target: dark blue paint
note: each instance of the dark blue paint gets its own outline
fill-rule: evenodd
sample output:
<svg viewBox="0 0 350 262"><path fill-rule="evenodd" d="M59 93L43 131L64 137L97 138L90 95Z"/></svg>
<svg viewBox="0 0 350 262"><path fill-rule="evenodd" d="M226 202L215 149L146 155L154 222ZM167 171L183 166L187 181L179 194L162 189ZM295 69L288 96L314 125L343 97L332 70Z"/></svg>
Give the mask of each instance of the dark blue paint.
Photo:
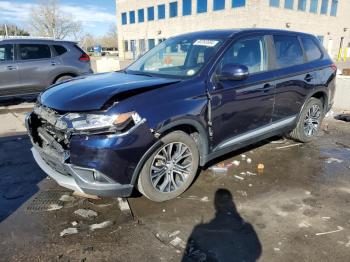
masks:
<svg viewBox="0 0 350 262"><path fill-rule="evenodd" d="M219 80L215 78L215 68L225 51L238 39L254 35L295 34L297 33L274 30L251 29L253 30L222 30L191 33L201 39L222 38L226 41L199 74L189 79L177 79L134 75L121 72L82 77L50 88L41 95L40 100L44 105L62 112L100 111L102 107L106 114L116 114L133 111L137 111L146 122L128 135L120 137L114 134L79 136L73 136L70 143L71 164L97 169L117 182L124 184L133 184L136 180L139 170L151 147L157 145L156 132L163 133L170 129L185 125L191 126L199 132L201 143L200 152L202 165L214 155L217 156L229 151L230 147L221 152L214 151L215 147L224 141L241 134L287 117L298 115L306 100L312 95L322 91L326 99L324 103L327 111L333 103L335 71L331 68L332 62L324 51L323 59L288 68L278 69L274 61L270 61L269 71L253 74L242 80ZM209 136L208 111L211 107L213 137ZM269 59L273 59L273 50L270 50ZM306 81L306 75L311 75L312 79ZM292 126L279 131L290 131ZM114 98L116 103L109 103ZM298 35L310 36L302 33ZM107 102L110 107L105 107Z"/></svg>

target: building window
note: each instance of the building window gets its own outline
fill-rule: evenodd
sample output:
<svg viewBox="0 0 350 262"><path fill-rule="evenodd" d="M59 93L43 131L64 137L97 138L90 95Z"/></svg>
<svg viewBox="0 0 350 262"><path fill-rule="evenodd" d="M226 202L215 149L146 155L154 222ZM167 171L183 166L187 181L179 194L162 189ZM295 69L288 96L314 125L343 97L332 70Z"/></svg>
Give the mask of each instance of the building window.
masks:
<svg viewBox="0 0 350 262"><path fill-rule="evenodd" d="M169 16L172 17L177 17L178 13L178 3L176 2L173 2L169 3L169 10L170 8Z"/></svg>
<svg viewBox="0 0 350 262"><path fill-rule="evenodd" d="M121 19L122 25L126 25L127 23L127 13L125 12L121 14Z"/></svg>
<svg viewBox="0 0 350 262"><path fill-rule="evenodd" d="M182 8L183 8L182 12L183 16L190 15L191 15L192 11L192 0L183 0L182 3L183 3Z"/></svg>
<svg viewBox="0 0 350 262"><path fill-rule="evenodd" d="M207 0L197 0L197 13L203 13L207 12Z"/></svg>
<svg viewBox="0 0 350 262"><path fill-rule="evenodd" d="M138 12L138 22L140 23L144 22L144 9L139 9Z"/></svg>
<svg viewBox="0 0 350 262"><path fill-rule="evenodd" d="M147 10L147 17L148 21L153 21L154 19L154 7L148 7Z"/></svg>
<svg viewBox="0 0 350 262"><path fill-rule="evenodd" d="M225 9L225 0L213 0L213 10L221 10Z"/></svg>
<svg viewBox="0 0 350 262"><path fill-rule="evenodd" d="M159 20L164 19L165 19L165 4L160 4L162 5L158 5L158 18Z"/></svg>
<svg viewBox="0 0 350 262"><path fill-rule="evenodd" d="M285 9L293 9L294 4L294 0L285 0L285 6L284 4Z"/></svg>
<svg viewBox="0 0 350 262"><path fill-rule="evenodd" d="M313 13L317 13L318 9L318 0L311 0L310 7L310 12Z"/></svg>
<svg viewBox="0 0 350 262"><path fill-rule="evenodd" d="M329 0L322 0L321 7L321 14L327 14L328 12L328 4Z"/></svg>
<svg viewBox="0 0 350 262"><path fill-rule="evenodd" d="M338 1L339 0L332 0L331 5L331 9L330 14L331 16L335 16L337 15Z"/></svg>
<svg viewBox="0 0 350 262"><path fill-rule="evenodd" d="M134 24L135 22L135 11L130 11L129 14L129 22L130 24Z"/></svg>
<svg viewBox="0 0 350 262"><path fill-rule="evenodd" d="M129 51L128 40L124 40L124 51L127 52Z"/></svg>
<svg viewBox="0 0 350 262"><path fill-rule="evenodd" d="M244 7L246 4L246 0L232 0L232 8Z"/></svg>
<svg viewBox="0 0 350 262"><path fill-rule="evenodd" d="M273 7L279 7L280 5L280 0L270 0L269 3L270 1L270 6Z"/></svg>
<svg viewBox="0 0 350 262"><path fill-rule="evenodd" d="M306 9L306 1L308 0L298 0L298 10L303 11L307 10Z"/></svg>
<svg viewBox="0 0 350 262"><path fill-rule="evenodd" d="M155 39L148 39L148 49L152 49L155 45Z"/></svg>

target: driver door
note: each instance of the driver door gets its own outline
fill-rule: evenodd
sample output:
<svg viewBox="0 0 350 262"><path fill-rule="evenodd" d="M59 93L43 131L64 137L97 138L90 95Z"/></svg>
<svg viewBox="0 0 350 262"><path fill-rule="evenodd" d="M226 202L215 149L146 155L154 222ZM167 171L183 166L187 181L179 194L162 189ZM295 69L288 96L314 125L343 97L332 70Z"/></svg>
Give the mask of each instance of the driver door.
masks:
<svg viewBox="0 0 350 262"><path fill-rule="evenodd" d="M250 139L268 131L271 123L274 103L274 99L275 85L273 79L273 74L269 70L269 53L268 55L269 38L265 36L251 36L247 38L242 38L236 41L227 49L217 67L211 82L211 110L213 138L213 145L214 151L225 149L245 143ZM216 77L225 64L236 64L245 65L249 71L249 76L241 80L221 80Z"/></svg>

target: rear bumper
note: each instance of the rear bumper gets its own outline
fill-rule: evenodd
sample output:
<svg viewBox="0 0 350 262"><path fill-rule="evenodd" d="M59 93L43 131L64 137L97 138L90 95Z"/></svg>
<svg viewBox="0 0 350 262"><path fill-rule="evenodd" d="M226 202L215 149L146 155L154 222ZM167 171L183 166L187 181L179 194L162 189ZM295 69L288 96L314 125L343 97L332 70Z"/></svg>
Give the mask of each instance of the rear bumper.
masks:
<svg viewBox="0 0 350 262"><path fill-rule="evenodd" d="M105 176L99 172L93 169L89 169L69 164L61 163L60 166L65 170L65 174L57 171L53 168L44 160L46 157L44 152L37 146L33 146L31 150L34 158L40 168L60 185L63 187L76 191L88 194L107 197L107 196L114 197L126 197L131 195L134 186L128 184L124 185L115 182L109 179L105 183L97 182L95 179L96 176Z"/></svg>

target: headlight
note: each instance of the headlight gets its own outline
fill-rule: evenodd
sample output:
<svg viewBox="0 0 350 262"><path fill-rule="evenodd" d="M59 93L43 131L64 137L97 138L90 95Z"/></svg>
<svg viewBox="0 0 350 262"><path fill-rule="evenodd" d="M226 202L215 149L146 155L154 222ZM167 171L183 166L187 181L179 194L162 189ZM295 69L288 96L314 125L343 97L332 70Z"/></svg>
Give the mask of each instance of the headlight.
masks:
<svg viewBox="0 0 350 262"><path fill-rule="evenodd" d="M64 118L69 122L71 127L76 131L86 131L105 130L114 129L119 131L123 131L127 128L137 124L141 121L141 117L135 112L130 112L117 115L90 114L69 113Z"/></svg>

